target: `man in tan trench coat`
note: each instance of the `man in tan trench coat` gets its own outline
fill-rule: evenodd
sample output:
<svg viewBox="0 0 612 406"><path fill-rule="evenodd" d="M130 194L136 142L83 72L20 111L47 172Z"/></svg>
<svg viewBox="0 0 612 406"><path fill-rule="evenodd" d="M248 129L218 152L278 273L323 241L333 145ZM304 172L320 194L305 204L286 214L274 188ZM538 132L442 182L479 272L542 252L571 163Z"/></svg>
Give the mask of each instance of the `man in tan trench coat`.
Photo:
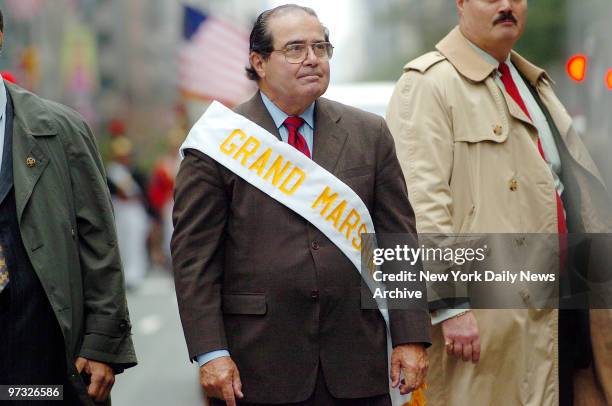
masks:
<svg viewBox="0 0 612 406"><path fill-rule="evenodd" d="M608 194L597 168L573 128L570 116L555 95L548 74L511 50L523 31L527 13L527 0L456 0L460 22L436 47L437 51L426 54L408 63L392 97L387 115L414 209L419 233L505 233L610 232L612 225ZM573 331L560 332L560 310L517 310L447 310L431 313L439 323L434 326L427 396L430 405L594 405L612 404L612 317L609 310L590 310L590 320L592 357L571 345L572 358L589 357L588 368L579 369L567 359L559 338L566 339Z"/></svg>

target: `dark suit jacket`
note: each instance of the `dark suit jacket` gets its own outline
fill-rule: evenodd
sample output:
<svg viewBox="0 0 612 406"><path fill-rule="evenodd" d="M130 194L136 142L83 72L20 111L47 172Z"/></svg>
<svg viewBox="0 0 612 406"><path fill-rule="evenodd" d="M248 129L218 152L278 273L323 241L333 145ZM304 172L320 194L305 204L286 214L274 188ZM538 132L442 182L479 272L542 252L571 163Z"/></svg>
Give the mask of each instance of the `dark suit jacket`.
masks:
<svg viewBox="0 0 612 406"><path fill-rule="evenodd" d="M328 387L333 396L343 398L367 397L388 393L388 380L385 325L379 310L361 310L361 279L351 263L338 248L317 229L297 214L271 198L204 154L188 149L177 177L173 218L175 227L172 242L172 255L179 308L190 357L218 349L228 349L239 370L246 402L281 403L302 401L313 393L319 362ZM352 188L369 208L377 232L415 232L414 214L408 200L405 183L395 152L393 140L382 118L320 97L315 104L314 160ZM430 320L427 311L391 311L391 332L394 345L430 341ZM236 111L281 138L260 97L257 93L251 100L238 107Z"/></svg>

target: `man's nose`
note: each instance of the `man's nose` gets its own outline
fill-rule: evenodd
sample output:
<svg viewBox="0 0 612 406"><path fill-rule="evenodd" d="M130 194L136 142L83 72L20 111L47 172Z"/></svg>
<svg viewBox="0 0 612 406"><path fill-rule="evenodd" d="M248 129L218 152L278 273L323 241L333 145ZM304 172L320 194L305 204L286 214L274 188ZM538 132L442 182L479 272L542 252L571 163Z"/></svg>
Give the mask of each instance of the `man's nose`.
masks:
<svg viewBox="0 0 612 406"><path fill-rule="evenodd" d="M514 0L500 0L499 3L499 7L498 12L503 12L512 11L512 4Z"/></svg>
<svg viewBox="0 0 612 406"><path fill-rule="evenodd" d="M310 65L314 65L316 66L319 62L319 58L315 55L314 50L312 45L308 45L307 48L307 53L305 61L304 59L304 64Z"/></svg>

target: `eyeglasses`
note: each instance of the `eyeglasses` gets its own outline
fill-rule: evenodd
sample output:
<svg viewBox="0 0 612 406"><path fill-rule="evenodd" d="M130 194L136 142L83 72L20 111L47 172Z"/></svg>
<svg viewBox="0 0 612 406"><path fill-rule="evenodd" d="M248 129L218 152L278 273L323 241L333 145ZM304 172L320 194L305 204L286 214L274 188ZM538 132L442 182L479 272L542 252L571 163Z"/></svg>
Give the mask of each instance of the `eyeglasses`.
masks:
<svg viewBox="0 0 612 406"><path fill-rule="evenodd" d="M332 58L334 48L330 42L316 42L318 43L306 44L300 43L287 45L283 50L274 50L271 52L280 52L284 54L285 58L288 63L297 64L301 63L308 57L308 48L312 48L314 55L321 60L328 60Z"/></svg>

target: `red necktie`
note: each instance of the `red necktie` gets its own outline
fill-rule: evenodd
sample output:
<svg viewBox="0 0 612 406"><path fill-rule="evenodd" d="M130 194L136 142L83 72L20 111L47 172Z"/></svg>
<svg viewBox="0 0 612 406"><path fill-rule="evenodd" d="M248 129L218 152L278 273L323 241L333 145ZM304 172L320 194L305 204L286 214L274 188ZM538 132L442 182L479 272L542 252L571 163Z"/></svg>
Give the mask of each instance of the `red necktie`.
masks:
<svg viewBox="0 0 612 406"><path fill-rule="evenodd" d="M290 116L285 119L284 124L288 131L288 143L304 154L309 158L311 158L310 150L303 135L299 133L298 128L305 122L302 118L298 116Z"/></svg>
<svg viewBox="0 0 612 406"><path fill-rule="evenodd" d="M500 63L499 70L501 73L501 80L507 92L527 116L531 119L530 113L529 113L517 87L513 79L508 66L506 63ZM559 195L558 191L555 192L556 197L557 207L558 229L558 234L567 234L567 228L563 203ZM539 136L538 139L538 149L543 159L548 162L546 159Z"/></svg>

